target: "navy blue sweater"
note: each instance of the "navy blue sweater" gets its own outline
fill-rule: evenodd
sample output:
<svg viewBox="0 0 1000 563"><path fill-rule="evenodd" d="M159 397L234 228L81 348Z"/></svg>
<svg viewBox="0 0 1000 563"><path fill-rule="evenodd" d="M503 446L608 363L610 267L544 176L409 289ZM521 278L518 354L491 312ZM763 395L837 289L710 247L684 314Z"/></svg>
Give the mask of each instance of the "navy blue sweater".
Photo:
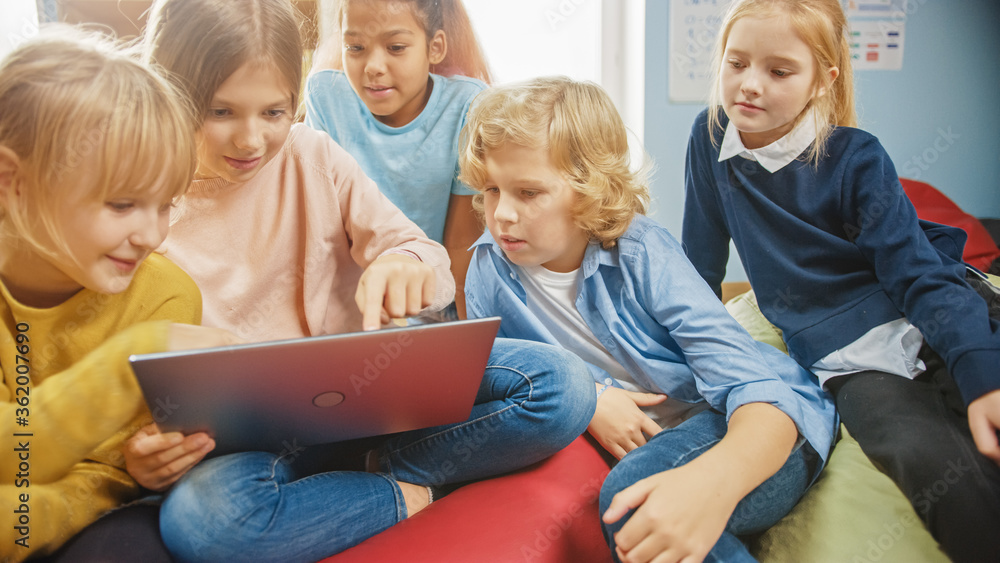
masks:
<svg viewBox="0 0 1000 563"><path fill-rule="evenodd" d="M967 403L1000 387L1000 323L989 318L985 303L964 280L965 264L960 260L967 235L959 229L921 221L903 190L889 156L875 137L857 128L837 127L828 140L826 155L816 167L802 157L772 174L755 162L738 156L718 163L719 149L709 138L706 109L696 119L689 141L686 166L686 196L682 238L689 259L718 295L729 254L729 240L733 239L764 316L783 331L790 355L805 367L863 336L869 329L904 316L922 332L927 343L945 359ZM729 120L722 114L723 131Z"/></svg>

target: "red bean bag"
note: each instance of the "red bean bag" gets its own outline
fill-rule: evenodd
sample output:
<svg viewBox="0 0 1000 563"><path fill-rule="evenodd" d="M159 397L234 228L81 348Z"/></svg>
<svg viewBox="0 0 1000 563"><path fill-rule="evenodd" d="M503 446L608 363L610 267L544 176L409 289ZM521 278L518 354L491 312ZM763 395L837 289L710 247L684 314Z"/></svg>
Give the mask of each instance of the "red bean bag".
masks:
<svg viewBox="0 0 1000 563"><path fill-rule="evenodd" d="M405 561L409 563L531 562L536 563L609 563L611 555L601 533L597 504L601 485L610 468L587 437L580 437L564 449L544 461L514 473L470 484L460 488L416 515L340 554L325 559L323 563L364 563Z"/></svg>
<svg viewBox="0 0 1000 563"><path fill-rule="evenodd" d="M967 233L968 238L963 255L964 260L979 270L988 271L993 261L1000 257L1000 250L982 223L975 217L964 212L950 199L929 184L904 178L899 178L907 195L915 207L919 218L929 221L961 228Z"/></svg>

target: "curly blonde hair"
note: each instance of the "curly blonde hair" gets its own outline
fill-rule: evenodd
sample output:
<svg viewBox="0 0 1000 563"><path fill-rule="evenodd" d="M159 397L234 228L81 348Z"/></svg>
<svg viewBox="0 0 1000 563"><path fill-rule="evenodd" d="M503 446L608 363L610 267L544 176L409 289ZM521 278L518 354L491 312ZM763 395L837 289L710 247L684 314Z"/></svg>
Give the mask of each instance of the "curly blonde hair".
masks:
<svg viewBox="0 0 1000 563"><path fill-rule="evenodd" d="M488 152L510 143L532 148L547 149L556 167L566 175L577 196L572 212L576 224L605 248L612 248L627 229L635 215L646 213L650 199L645 170L631 171L626 127L608 94L595 83L575 81L565 77L543 77L520 83L487 89L476 98L463 131L459 154L460 180L480 192L473 201L477 212L483 214L483 190L486 180L485 158Z"/></svg>

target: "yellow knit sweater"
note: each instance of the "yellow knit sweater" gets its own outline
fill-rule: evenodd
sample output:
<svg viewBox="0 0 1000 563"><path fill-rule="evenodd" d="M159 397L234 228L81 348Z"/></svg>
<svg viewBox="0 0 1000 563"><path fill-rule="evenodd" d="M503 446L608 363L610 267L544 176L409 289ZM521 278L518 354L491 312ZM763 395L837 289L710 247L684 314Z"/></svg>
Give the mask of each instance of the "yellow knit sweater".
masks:
<svg viewBox="0 0 1000 563"><path fill-rule="evenodd" d="M169 321L198 324L201 316L201 299L197 286L181 269L160 255L151 255L140 267L127 291L109 296L84 289L59 306L43 310L19 304L0 283L0 506L0 561L20 561L30 556L50 553L107 511L137 498L139 487L124 470L123 442L152 419L127 361L130 354L158 352L166 350Z"/></svg>

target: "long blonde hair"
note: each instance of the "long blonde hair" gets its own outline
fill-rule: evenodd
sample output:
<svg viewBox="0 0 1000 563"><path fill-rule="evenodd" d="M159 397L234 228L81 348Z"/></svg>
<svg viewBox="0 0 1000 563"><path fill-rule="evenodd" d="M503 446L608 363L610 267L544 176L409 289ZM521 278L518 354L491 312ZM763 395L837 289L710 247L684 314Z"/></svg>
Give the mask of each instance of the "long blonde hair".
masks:
<svg viewBox="0 0 1000 563"><path fill-rule="evenodd" d="M730 6L719 32L713 57L712 85L709 97L708 127L714 143L716 132L722 132L719 115L723 110L721 87L721 70L724 63L724 53L733 25L740 19L746 17L786 16L799 36L812 50L816 71L813 87L826 89L824 95L814 97L796 119L801 119L812 110L816 122L817 138L808 151L808 159L815 163L823 156L826 142L835 126L857 127L848 25L840 0L737 0ZM837 66L839 74L831 85L828 81L828 74L821 70Z"/></svg>
<svg viewBox="0 0 1000 563"><path fill-rule="evenodd" d="M626 127L609 96L600 86L590 82L578 82L565 77L543 77L520 83L487 89L476 98L463 131L459 154L460 180L480 192L473 201L477 212L483 213L483 190L487 176L485 162L488 153L510 143L548 151L556 167L566 175L577 196L572 212L576 224L605 248L612 248L627 229L636 214L645 214L649 201L646 168L634 173L631 169Z"/></svg>
<svg viewBox="0 0 1000 563"><path fill-rule="evenodd" d="M188 93L198 113L199 124L207 112L215 93L224 81L244 64L273 64L282 75L291 90L292 104L298 110L303 70L303 43L300 27L301 17L289 0L156 0L152 6L142 41L146 58L164 68Z"/></svg>
<svg viewBox="0 0 1000 563"><path fill-rule="evenodd" d="M327 45L322 47L330 67L339 70L343 70L342 45L343 21L347 5L353 1L373 1L392 2L409 5L417 21L421 24L429 42L439 29L445 33L447 48L444 59L439 63L431 66L430 72L444 76L462 75L479 79L488 84L492 83L492 75L466 10L461 0L337 0L336 19L333 26L334 32Z"/></svg>
<svg viewBox="0 0 1000 563"><path fill-rule="evenodd" d="M32 234L44 230L47 239L66 251L67 234L56 221L56 202L66 198L68 189L78 189L79 166L92 163L97 174L87 196L98 202L122 194L144 193L167 186L173 198L181 196L188 187L197 163L192 110L178 90L132 55L101 35L58 24L17 48L0 63L0 144L18 157L18 184L21 195L13 206L0 211L4 235L26 241L42 253L52 256L56 250Z"/></svg>

